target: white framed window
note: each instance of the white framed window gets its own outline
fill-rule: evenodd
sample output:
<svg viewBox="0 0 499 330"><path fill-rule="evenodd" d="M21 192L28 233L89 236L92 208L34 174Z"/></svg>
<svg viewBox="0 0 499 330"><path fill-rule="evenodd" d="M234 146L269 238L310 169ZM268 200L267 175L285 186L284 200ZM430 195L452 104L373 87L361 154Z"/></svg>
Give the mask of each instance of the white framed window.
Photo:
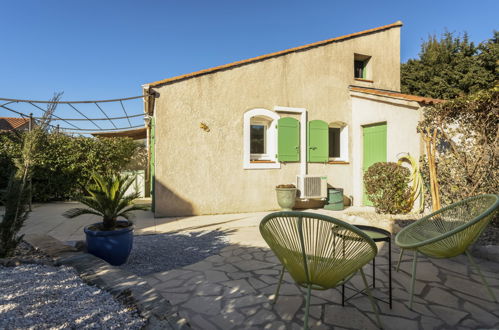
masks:
<svg viewBox="0 0 499 330"><path fill-rule="evenodd" d="M346 123L340 122L336 122L329 124L329 161L335 161L348 162L348 127Z"/></svg>
<svg viewBox="0 0 499 330"><path fill-rule="evenodd" d="M268 148L267 146L269 138L268 136L270 133L269 131L270 121L263 118L257 117L253 117L250 121L250 161L261 160L270 160L270 157L268 153Z"/></svg>
<svg viewBox="0 0 499 330"><path fill-rule="evenodd" d="M280 163L276 160L277 146L277 129L276 131L277 120L280 118L278 114L270 110L258 108L245 112L243 120L243 168L248 169L257 169L280 168Z"/></svg>

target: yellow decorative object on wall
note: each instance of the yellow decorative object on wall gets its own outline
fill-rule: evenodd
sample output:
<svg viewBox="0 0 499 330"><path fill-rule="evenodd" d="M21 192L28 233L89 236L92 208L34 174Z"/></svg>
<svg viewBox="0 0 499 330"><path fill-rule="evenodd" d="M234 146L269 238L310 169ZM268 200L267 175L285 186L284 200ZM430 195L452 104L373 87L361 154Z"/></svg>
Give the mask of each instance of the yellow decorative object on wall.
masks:
<svg viewBox="0 0 499 330"><path fill-rule="evenodd" d="M210 129L205 123L201 122L200 123L199 127L205 131L206 132L210 132Z"/></svg>

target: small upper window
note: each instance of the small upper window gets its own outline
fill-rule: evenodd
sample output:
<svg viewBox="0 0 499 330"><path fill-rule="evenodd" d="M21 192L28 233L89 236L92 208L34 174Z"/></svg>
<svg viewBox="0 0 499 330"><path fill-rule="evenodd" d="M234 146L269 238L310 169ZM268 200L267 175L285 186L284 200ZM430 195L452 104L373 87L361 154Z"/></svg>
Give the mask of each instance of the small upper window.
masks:
<svg viewBox="0 0 499 330"><path fill-rule="evenodd" d="M370 61L371 57L365 55L355 54L354 57L354 78L359 79L364 79L368 80L373 78L371 78L370 67Z"/></svg>
<svg viewBox="0 0 499 330"><path fill-rule="evenodd" d="M366 64L364 61L356 60L354 62L354 77L357 78L361 78L365 79L366 77Z"/></svg>

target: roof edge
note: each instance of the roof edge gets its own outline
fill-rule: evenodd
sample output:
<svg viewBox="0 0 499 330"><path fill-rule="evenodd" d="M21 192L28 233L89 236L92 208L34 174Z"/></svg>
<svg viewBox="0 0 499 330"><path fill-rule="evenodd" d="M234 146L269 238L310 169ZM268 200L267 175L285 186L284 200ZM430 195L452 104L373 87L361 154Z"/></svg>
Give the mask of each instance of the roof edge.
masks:
<svg viewBox="0 0 499 330"><path fill-rule="evenodd" d="M429 105L433 104L442 103L446 101L444 100L431 98L429 97L424 97L415 95L400 93L402 92L374 88L351 85L349 87L349 91L357 92L379 96L381 96L410 101L413 101L424 104L429 104Z"/></svg>
<svg viewBox="0 0 499 330"><path fill-rule="evenodd" d="M179 81L228 69L252 63L261 61L295 52L302 51L332 43L346 40L360 36L377 32L397 27L403 26L403 24L400 20L391 24L354 33L321 41L292 48L251 58L230 63L186 74L165 79L154 82L143 84L142 87L154 87Z"/></svg>
<svg viewBox="0 0 499 330"><path fill-rule="evenodd" d="M139 139L146 138L147 136L146 127L142 127L138 128L132 129L117 131L111 131L95 132L89 133L93 136L96 137L129 137L133 138L139 136L140 136Z"/></svg>

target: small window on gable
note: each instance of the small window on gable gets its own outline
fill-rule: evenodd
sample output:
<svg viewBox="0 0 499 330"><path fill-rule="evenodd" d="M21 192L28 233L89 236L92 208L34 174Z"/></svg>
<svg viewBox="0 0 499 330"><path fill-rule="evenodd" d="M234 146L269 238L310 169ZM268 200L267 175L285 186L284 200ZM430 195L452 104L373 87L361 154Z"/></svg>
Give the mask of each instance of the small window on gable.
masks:
<svg viewBox="0 0 499 330"><path fill-rule="evenodd" d="M355 54L354 57L354 78L357 79L361 79L370 80L372 79L370 61L371 57L365 55Z"/></svg>
<svg viewBox="0 0 499 330"><path fill-rule="evenodd" d="M345 123L338 122L329 124L328 134L329 142L329 161L335 161L348 162L348 127Z"/></svg>

